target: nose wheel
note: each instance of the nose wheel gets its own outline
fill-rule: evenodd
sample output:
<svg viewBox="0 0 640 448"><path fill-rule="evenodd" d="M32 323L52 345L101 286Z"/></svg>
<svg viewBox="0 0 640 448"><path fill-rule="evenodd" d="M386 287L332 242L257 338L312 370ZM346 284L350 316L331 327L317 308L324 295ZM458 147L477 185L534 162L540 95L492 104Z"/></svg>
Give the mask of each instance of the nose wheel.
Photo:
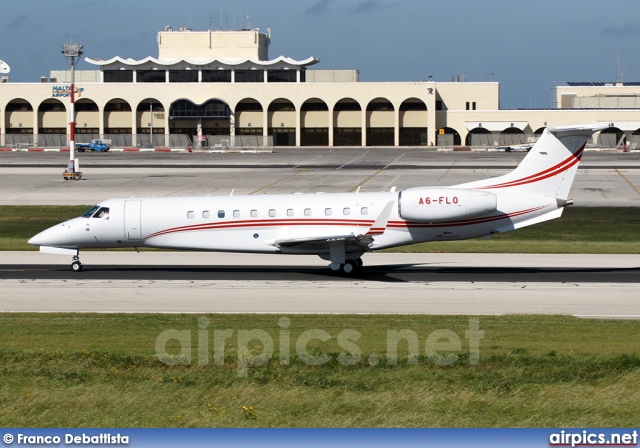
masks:
<svg viewBox="0 0 640 448"><path fill-rule="evenodd" d="M82 271L83 267L83 265L79 259L79 257L78 256L74 256L72 261L71 266L72 271L77 272L78 272Z"/></svg>

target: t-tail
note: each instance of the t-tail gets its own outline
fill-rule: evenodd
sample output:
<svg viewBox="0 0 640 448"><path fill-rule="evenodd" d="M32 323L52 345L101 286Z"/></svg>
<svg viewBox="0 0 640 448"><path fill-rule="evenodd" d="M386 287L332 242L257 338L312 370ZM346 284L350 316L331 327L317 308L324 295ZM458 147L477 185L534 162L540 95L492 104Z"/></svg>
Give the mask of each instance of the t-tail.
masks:
<svg viewBox="0 0 640 448"><path fill-rule="evenodd" d="M496 192L505 192L521 194L528 194L556 198L560 206L567 205L570 189L587 142L594 133L610 127L605 124L594 124L590 125L553 127L546 128L541 136L517 168L508 174L498 177L464 184L456 187L468 188Z"/></svg>

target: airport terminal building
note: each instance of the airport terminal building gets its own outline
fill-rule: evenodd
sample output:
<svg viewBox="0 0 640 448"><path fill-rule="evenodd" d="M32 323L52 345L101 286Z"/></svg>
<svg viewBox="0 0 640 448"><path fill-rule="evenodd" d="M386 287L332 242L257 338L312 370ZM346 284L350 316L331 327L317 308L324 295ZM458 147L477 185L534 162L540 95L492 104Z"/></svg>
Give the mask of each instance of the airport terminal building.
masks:
<svg viewBox="0 0 640 448"><path fill-rule="evenodd" d="M411 82L360 82L358 70L315 70L316 58L297 60L282 56L269 59L270 32L264 33L257 29L230 31L198 31L167 28L157 34L158 56L135 60L116 57L106 60L85 58L96 70L76 71L76 141L82 142L97 138L109 139L114 147L163 147L186 148L286 146L466 146L487 148L530 142L546 127L580 123L607 122L612 127L597 137L599 146L616 147L625 144L637 149L640 145L640 83L573 83L555 88L556 108L501 110L499 82L442 82L430 80ZM5 76L0 84L0 147L52 147L68 146L70 71L53 71L38 83L13 83Z"/></svg>

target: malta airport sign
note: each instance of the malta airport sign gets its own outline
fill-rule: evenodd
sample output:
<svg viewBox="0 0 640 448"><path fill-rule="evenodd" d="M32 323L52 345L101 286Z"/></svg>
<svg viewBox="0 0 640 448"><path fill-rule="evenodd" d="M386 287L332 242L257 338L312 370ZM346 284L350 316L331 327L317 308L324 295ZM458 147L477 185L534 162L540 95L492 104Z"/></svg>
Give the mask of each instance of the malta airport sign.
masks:
<svg viewBox="0 0 640 448"><path fill-rule="evenodd" d="M52 97L70 97L71 88L69 85L53 85L52 88ZM76 85L75 91L76 97L81 97L81 94L84 90L84 88L78 87Z"/></svg>

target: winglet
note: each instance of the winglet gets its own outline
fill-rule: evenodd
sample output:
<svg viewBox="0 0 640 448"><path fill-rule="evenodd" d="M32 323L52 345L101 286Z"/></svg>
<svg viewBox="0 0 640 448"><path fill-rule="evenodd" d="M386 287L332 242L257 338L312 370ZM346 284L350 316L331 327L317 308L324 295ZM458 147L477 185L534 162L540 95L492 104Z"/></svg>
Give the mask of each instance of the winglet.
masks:
<svg viewBox="0 0 640 448"><path fill-rule="evenodd" d="M373 224L366 233L366 235L374 236L383 234L386 229L390 215L392 209L396 201L390 201L385 207Z"/></svg>

